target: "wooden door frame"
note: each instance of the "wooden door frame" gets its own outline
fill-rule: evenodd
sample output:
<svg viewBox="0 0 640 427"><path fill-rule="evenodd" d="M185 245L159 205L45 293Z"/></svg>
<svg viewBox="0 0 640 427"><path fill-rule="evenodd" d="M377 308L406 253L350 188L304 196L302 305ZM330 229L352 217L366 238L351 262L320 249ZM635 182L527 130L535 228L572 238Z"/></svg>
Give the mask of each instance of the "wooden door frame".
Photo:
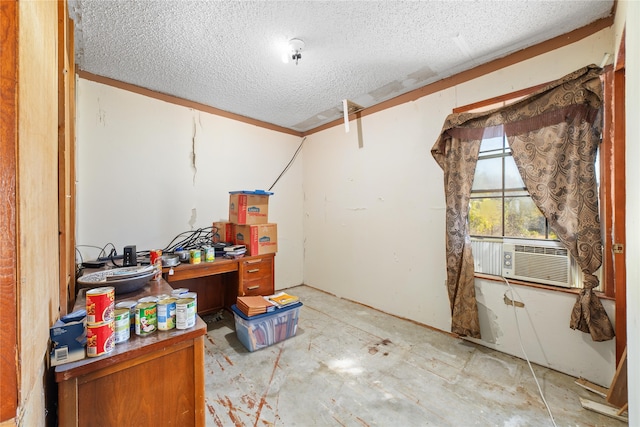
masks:
<svg viewBox="0 0 640 427"><path fill-rule="evenodd" d="M627 322L626 261L626 178L626 160L625 156L626 144L626 103L625 92L626 88L625 77L625 40L626 30L623 31L613 74L613 154L612 163L614 168L613 183L614 193L612 198L613 210L612 236L615 243L622 245L622 252L613 254L613 258L616 308L615 316L616 348L616 362L619 363L626 348L627 342Z"/></svg>
<svg viewBox="0 0 640 427"><path fill-rule="evenodd" d="M17 64L18 42L18 4L14 1L0 1L0 43L0 118L0 269L0 293L2 297L0 308L0 422L15 419L18 402L17 329L17 231L16 214L17 192L17 155L18 119L17 115L18 73Z"/></svg>

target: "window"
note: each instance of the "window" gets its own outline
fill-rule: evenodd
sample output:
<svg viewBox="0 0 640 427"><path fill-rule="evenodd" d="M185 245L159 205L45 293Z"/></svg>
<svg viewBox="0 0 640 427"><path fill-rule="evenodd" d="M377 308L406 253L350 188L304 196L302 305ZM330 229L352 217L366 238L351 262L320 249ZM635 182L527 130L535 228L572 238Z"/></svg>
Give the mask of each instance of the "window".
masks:
<svg viewBox="0 0 640 427"><path fill-rule="evenodd" d="M520 175L510 150L508 141L501 125L487 129L481 143L472 187L469 214L468 218L472 243L476 273L510 277L526 282L556 286L564 288L582 288L582 274L577 262L565 251L557 249L562 247L546 219L534 203ZM516 271L512 264L505 264L505 254L505 246L511 251L514 244L524 253L519 254L522 273ZM501 102L466 111L478 111L494 108L519 99L503 97ZM594 274L600 279L600 284L596 291L603 291L602 267ZM456 112L465 111L459 108ZM598 163L595 170L599 171Z"/></svg>
<svg viewBox="0 0 640 427"><path fill-rule="evenodd" d="M555 240L557 237L550 228L546 220L534 203L521 178L501 127L488 129L489 135L482 140L471 194L469 220L471 237L510 237L517 238Z"/></svg>

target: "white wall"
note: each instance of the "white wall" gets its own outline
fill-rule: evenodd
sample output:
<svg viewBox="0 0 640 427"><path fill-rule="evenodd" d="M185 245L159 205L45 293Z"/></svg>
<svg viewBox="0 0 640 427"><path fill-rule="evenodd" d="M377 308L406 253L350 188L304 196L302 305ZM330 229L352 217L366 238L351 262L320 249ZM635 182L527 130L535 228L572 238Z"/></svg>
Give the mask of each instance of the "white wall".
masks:
<svg viewBox="0 0 640 427"><path fill-rule="evenodd" d="M346 134L343 127L332 128L311 136L304 150L305 157L304 170L305 283L349 299L450 332L450 313L445 281L445 224L443 175L430 153L446 117L453 108L553 80L591 63L600 64L605 52L613 53L613 30L607 29L574 44L400 106L364 117L358 122L351 122L351 132ZM576 296L520 287L517 291L526 308L519 311L524 342L529 345L531 360L608 387L615 370L615 342L594 343L589 336L569 328L570 311ZM504 284L477 280L476 286L481 306L483 344L511 354L522 356L512 311L503 302ZM613 303L605 301L605 306L613 319Z"/></svg>
<svg viewBox="0 0 640 427"><path fill-rule="evenodd" d="M626 8L626 14L621 18L626 18L626 157L627 161L626 176L626 212L626 233L627 237L625 250L627 263L626 277L627 281L627 320L628 380L629 426L640 426L640 385L638 381L640 373L640 267L637 262L640 258L640 225L637 219L640 208L640 194L637 190L640 186L640 168L634 167L640 157L640 123L638 119L640 115L640 61L640 2L634 1L621 2Z"/></svg>
<svg viewBox="0 0 640 427"><path fill-rule="evenodd" d="M102 247L112 242L120 254L125 245L135 245L139 251L166 247L179 233L213 225L213 221L228 220L229 191L242 190L268 189L289 161L302 139L172 104L80 78L77 89L77 244L85 259L95 259L99 251L86 245ZM302 280L302 155L297 160L272 190L275 194L269 198L269 221L278 224L278 253L276 257L276 288L300 284ZM191 161L195 150L195 163Z"/></svg>
<svg viewBox="0 0 640 427"><path fill-rule="evenodd" d="M411 102L353 121L349 134L340 126L309 136L302 154L277 186L270 202L270 219L279 225L279 251L276 261L276 288L282 288L303 283L445 331L450 331L449 303L445 283L443 174L429 152L452 108L556 79L589 63L600 64L605 52L614 52L614 33L610 28L577 43ZM177 233L227 218L228 190L268 188L292 156L301 139L140 96L80 78L78 85L78 245L102 246L112 241L119 250L126 244L136 244L139 250L165 246ZM608 387L615 370L615 342L594 343L589 336L568 328L570 310L575 296L521 287L515 289L525 308L518 311L524 341L531 360ZM477 280L484 345L521 357L512 309L503 303L504 284ZM196 173L191 165L192 139L195 122ZM613 302L603 301L613 321ZM97 255L95 249L81 247L84 254Z"/></svg>

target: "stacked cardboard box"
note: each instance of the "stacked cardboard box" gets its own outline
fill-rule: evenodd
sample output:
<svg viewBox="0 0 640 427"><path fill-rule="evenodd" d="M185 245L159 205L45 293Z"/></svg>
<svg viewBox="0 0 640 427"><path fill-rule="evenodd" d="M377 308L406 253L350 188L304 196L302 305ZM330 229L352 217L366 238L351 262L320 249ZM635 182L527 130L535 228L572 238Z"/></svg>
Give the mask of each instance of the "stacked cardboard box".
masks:
<svg viewBox="0 0 640 427"><path fill-rule="evenodd" d="M272 193L259 190L254 191L230 191L228 222L213 222L215 228L213 237L214 243L224 241L236 245L245 245L247 249L247 255L259 255L277 252L277 224L268 222L268 207L269 197Z"/></svg>

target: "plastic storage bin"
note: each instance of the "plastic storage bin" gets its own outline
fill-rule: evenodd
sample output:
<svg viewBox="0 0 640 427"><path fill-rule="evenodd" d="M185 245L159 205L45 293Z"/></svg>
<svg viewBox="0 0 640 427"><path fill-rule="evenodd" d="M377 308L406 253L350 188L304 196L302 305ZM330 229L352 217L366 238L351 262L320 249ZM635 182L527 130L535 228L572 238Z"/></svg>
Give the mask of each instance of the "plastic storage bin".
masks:
<svg viewBox="0 0 640 427"><path fill-rule="evenodd" d="M295 335L297 330L297 325L300 307L304 304L298 303L282 308L277 309L272 312L249 317L239 310L235 304L231 307L234 314L236 333L238 338L247 349L252 352L284 340Z"/></svg>

